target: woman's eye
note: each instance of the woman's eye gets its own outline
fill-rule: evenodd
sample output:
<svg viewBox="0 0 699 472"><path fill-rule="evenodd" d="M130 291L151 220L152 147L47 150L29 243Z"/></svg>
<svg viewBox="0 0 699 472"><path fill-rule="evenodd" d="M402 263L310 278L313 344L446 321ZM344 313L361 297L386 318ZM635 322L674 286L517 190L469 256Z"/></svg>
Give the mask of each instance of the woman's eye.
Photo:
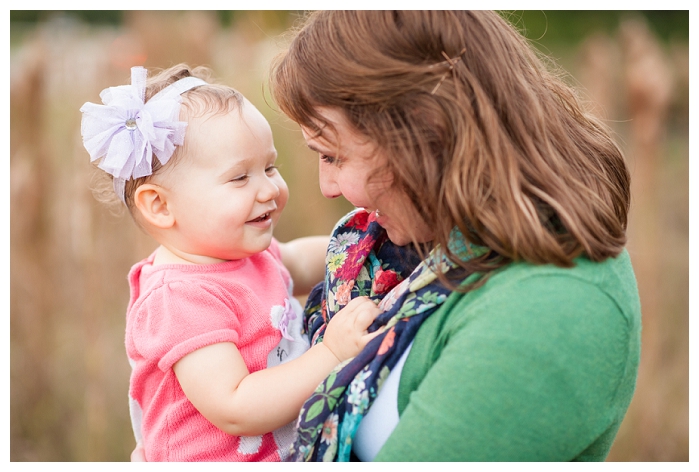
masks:
<svg viewBox="0 0 699 472"><path fill-rule="evenodd" d="M320 160L328 164L332 164L335 163L336 159L334 157L323 154L320 154Z"/></svg>

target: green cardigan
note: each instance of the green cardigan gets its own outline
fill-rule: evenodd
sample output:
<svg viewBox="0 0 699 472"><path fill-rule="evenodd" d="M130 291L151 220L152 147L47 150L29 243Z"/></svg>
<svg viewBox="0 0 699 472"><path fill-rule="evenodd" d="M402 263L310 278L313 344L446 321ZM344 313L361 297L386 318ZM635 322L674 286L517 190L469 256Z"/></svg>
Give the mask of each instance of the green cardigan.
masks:
<svg viewBox="0 0 699 472"><path fill-rule="evenodd" d="M400 422L374 460L379 461L604 461L633 396L640 355L641 312L637 286L628 254L625 250L619 257L597 264L581 257L571 269L515 263L493 274L484 286L466 294L453 293L439 310L429 317L420 328L401 375L398 398Z"/></svg>

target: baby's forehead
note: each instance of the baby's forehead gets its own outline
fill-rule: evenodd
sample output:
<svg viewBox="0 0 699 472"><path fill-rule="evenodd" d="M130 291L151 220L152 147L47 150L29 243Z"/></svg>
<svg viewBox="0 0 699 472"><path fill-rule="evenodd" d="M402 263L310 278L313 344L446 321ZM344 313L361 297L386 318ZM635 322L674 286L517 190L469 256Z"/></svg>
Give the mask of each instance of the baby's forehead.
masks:
<svg viewBox="0 0 699 472"><path fill-rule="evenodd" d="M243 145L247 150L263 153L268 149L276 154L272 132L269 122L255 106L245 99L241 106L217 107L213 108L196 104L185 112L182 117L187 123L183 146L185 153L193 149L227 146L228 151Z"/></svg>

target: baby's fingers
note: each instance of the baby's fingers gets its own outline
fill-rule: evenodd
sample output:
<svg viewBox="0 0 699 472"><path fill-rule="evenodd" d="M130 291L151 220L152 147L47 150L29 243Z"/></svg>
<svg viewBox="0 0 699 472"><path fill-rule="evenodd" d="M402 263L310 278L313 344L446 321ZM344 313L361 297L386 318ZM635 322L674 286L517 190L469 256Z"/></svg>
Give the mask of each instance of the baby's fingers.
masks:
<svg viewBox="0 0 699 472"><path fill-rule="evenodd" d="M362 349L370 342L385 331L385 327L382 327L371 333L369 333L363 336L360 340L360 344Z"/></svg>
<svg viewBox="0 0 699 472"><path fill-rule="evenodd" d="M323 342L340 361L356 356L359 352L373 336L365 339L368 335L367 330L381 310L367 297L358 297L352 300L332 317L326 328Z"/></svg>
<svg viewBox="0 0 699 472"><path fill-rule="evenodd" d="M367 302L374 303L366 296L360 296L352 299L348 302L346 306L339 311L346 311L350 312L367 303Z"/></svg>
<svg viewBox="0 0 699 472"><path fill-rule="evenodd" d="M355 326L361 331L365 331L373 323L375 319L381 312L381 311L373 301L368 300L355 308L354 312L356 313Z"/></svg>

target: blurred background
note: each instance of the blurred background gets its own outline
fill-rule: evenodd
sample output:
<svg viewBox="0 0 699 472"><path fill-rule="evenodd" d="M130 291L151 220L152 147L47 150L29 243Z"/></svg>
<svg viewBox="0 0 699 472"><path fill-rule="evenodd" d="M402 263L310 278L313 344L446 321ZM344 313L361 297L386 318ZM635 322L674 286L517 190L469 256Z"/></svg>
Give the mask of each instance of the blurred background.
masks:
<svg viewBox="0 0 699 472"><path fill-rule="evenodd" d="M277 113L265 87L270 60L284 45L282 34L299 21L302 11L10 11L10 440L10 461L127 461L134 446L127 405L129 367L124 350L125 311L128 298L127 273L131 265L153 251L156 245L123 213L97 203L91 192L95 175L81 141L79 109L86 100L98 103L102 88L129 83L131 65L163 69L180 62L210 66L220 82L236 87L259 108L272 124L281 169L292 194L275 236L282 241L309 234L327 234L339 217L352 208L345 200L324 200L317 186L316 157L306 147L297 126ZM688 315L689 141L689 11L510 11L501 13L520 28L533 44L571 74L571 80L613 129L627 157L634 184L628 244L640 288L643 313L642 359L635 396L610 454L608 461L689 461L689 325Z"/></svg>

